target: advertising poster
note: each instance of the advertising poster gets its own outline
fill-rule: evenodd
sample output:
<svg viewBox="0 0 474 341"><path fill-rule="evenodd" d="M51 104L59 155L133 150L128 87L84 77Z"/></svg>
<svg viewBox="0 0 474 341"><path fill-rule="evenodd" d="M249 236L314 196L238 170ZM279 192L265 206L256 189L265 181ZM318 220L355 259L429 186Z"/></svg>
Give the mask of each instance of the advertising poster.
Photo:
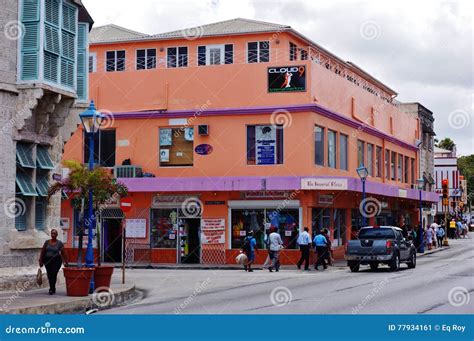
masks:
<svg viewBox="0 0 474 341"><path fill-rule="evenodd" d="M276 164L276 128L272 126L256 126L255 138L256 144L256 164Z"/></svg>
<svg viewBox="0 0 474 341"><path fill-rule="evenodd" d="M291 92L306 91L306 70L305 66L282 66L280 67L271 67L267 69L268 87L268 92Z"/></svg>
<svg viewBox="0 0 474 341"><path fill-rule="evenodd" d="M169 150L167 149L161 149L160 152L160 162L169 162Z"/></svg>
<svg viewBox="0 0 474 341"><path fill-rule="evenodd" d="M171 146L172 144L172 129L160 129L160 146Z"/></svg>
<svg viewBox="0 0 474 341"><path fill-rule="evenodd" d="M216 219L201 219L201 244L225 244L225 218L218 218Z"/></svg>

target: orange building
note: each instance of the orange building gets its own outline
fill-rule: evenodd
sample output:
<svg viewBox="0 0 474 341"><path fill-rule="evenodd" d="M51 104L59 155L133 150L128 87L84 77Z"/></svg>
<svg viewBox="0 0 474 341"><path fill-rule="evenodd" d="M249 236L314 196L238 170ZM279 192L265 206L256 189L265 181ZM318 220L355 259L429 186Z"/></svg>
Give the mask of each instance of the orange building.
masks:
<svg viewBox="0 0 474 341"><path fill-rule="evenodd" d="M369 174L365 187L368 198L365 214L370 224L385 225L418 224L419 192L416 188L419 128L418 119L397 108L394 91L352 63L344 61L288 26L244 19L235 19L194 28L154 35L146 35L112 25L95 28L91 34L89 64L90 78L89 96L107 117L95 152L97 163L110 169L129 189L133 204L132 212L127 215L126 261L161 263L232 263L249 231L253 231L259 248L264 248L265 234L272 225L280 232L285 246L281 258L283 264L294 264L298 257L296 238L305 225L313 232L329 227L335 256L342 256L344 243L353 237L361 225L362 217L360 207L362 185L355 169L362 164L367 167ZM102 252L105 261L121 261L123 217L115 202L101 210ZM82 129L80 126L65 147L64 159L87 160ZM69 247L77 247L78 209L73 207L70 200L63 200L62 217L70 222ZM427 203L437 202L437 194L422 191L422 200ZM265 260L266 252L257 254L257 263Z"/></svg>

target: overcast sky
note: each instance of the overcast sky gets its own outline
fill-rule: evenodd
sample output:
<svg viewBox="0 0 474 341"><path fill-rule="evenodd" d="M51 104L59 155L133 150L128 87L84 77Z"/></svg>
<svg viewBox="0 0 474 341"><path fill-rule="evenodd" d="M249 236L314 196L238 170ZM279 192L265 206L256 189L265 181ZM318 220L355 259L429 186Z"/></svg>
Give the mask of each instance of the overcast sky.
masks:
<svg viewBox="0 0 474 341"><path fill-rule="evenodd" d="M399 93L397 100L404 102L419 102L435 113L435 129L438 138L451 137L458 145L458 155L474 154L473 34L473 1L422 1L418 0L400 1L374 1L282 0L172 0L82 0L95 20L96 26L112 23L145 33L152 34L185 28L240 17L288 25L329 50L341 58L355 63Z"/></svg>

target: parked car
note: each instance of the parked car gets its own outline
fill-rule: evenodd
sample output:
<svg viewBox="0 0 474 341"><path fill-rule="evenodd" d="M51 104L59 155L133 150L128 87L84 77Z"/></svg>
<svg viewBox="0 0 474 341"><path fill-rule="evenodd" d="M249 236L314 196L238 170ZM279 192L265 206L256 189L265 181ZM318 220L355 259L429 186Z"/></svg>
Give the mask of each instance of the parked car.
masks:
<svg viewBox="0 0 474 341"><path fill-rule="evenodd" d="M400 263L404 262L411 268L416 268L416 250L411 237L403 230L397 227L387 226L373 227L363 227L359 232L357 240L351 240L347 243L345 257L348 266L352 272L357 272L361 264L364 265L369 265L372 270L378 269L379 264L387 264L391 271L397 271L400 267Z"/></svg>

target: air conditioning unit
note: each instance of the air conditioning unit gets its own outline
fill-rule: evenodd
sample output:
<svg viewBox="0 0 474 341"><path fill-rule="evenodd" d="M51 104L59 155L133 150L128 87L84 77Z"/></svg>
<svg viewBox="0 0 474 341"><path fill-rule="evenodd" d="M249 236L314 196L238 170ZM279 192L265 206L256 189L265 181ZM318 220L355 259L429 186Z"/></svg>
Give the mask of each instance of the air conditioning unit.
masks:
<svg viewBox="0 0 474 341"><path fill-rule="evenodd" d="M202 136L208 136L209 134L209 126L207 125L198 125L198 134Z"/></svg>

